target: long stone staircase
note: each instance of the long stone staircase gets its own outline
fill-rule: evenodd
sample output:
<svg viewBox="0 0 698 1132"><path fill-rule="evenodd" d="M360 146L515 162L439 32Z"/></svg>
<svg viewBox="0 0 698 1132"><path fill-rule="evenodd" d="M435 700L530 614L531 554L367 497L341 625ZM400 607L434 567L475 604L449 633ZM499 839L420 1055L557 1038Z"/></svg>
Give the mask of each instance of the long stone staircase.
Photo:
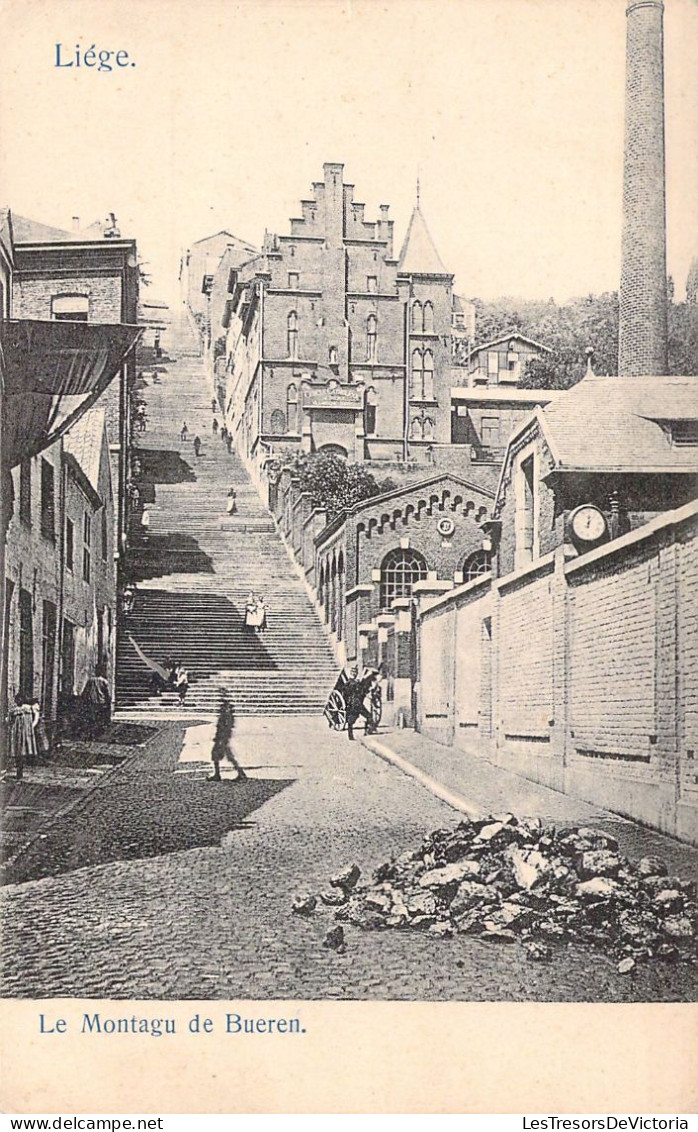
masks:
<svg viewBox="0 0 698 1132"><path fill-rule="evenodd" d="M147 379L141 394L147 403L148 429L134 437L143 469L139 483L151 517L147 538L134 532L128 559L138 583L134 609L120 633L117 654L117 708L140 714L180 711L179 699L171 693L150 695L151 673L129 640L129 633L148 657L165 666L171 658L180 661L189 671L190 685L183 710L187 714L216 712L221 688L231 694L237 713L245 715L315 714L321 711L336 677L336 664L326 634L282 543L270 514L263 506L240 458L212 433L211 397L195 333L183 311L162 338L166 354L159 384ZM260 637L243 629L244 609L248 592L262 593L268 608L268 628ZM237 493L237 514L226 515L227 491L233 485ZM202 440L202 454L196 458L192 441L197 434ZM183 422L188 425L188 441L179 438Z"/></svg>

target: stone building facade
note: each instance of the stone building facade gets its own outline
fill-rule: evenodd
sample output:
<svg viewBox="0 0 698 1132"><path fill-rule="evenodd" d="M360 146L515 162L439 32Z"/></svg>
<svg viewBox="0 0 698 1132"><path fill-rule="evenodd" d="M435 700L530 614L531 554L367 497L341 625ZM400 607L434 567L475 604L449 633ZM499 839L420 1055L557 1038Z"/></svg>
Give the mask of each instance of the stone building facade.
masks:
<svg viewBox="0 0 698 1132"><path fill-rule="evenodd" d="M227 249L231 248L240 263L255 253L256 249L227 230L222 230L214 234L196 241L185 251L180 264L180 281L183 297L188 307L197 320L201 329L209 326L209 300L215 277L222 259Z"/></svg>
<svg viewBox="0 0 698 1132"><path fill-rule="evenodd" d="M99 229L86 239L80 233L55 229L13 214L15 261L12 312L14 318L133 325L138 324L138 274L136 240L118 237L105 237ZM115 503L115 542L117 553L122 553L128 526L127 506L128 460L132 429L130 395L136 376L136 353L132 350L124 360L119 379L111 383L99 399L104 411L111 461Z"/></svg>

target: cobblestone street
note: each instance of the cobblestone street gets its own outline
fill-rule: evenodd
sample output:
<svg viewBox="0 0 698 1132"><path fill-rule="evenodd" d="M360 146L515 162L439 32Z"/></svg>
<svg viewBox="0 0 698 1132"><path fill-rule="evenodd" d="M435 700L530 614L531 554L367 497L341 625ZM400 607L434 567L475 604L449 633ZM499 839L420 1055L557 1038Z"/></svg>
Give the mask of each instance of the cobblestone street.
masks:
<svg viewBox="0 0 698 1132"><path fill-rule="evenodd" d="M290 913L295 893L325 887L332 871L355 860L366 871L418 841L429 829L456 824L459 815L407 775L327 728L322 719L250 717L239 722L235 747L249 778L245 781L208 782L211 722L160 722L157 734L18 857L4 892L3 995L15 997L72 996L123 998L320 998L458 1000L675 1001L695 998L696 968L653 962L624 977L604 954L576 947L557 949L551 965L530 964L521 948L460 937L444 940L418 932L364 932L348 927L346 955L324 949L322 939L334 921L328 908L306 920Z"/></svg>

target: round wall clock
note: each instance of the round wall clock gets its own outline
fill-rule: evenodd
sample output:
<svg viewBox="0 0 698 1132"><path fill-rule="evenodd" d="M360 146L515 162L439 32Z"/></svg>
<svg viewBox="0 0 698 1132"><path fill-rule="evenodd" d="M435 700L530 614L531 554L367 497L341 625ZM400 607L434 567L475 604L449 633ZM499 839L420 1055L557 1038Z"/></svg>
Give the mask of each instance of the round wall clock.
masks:
<svg viewBox="0 0 698 1132"><path fill-rule="evenodd" d="M584 544L596 543L606 536L608 529L606 519L602 511L592 504L585 504L578 507L571 512L569 518L569 527L574 538Z"/></svg>

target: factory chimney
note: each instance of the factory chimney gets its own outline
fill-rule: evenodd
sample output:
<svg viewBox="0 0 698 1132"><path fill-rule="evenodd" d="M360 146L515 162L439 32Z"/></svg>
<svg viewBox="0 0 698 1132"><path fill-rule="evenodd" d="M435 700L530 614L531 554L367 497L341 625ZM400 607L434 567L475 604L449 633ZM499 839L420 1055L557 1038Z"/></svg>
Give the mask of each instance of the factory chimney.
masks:
<svg viewBox="0 0 698 1132"><path fill-rule="evenodd" d="M659 375L667 373L667 298L663 50L663 3L659 0L629 0L626 11L627 27L625 104L625 128L619 336L619 375Z"/></svg>

